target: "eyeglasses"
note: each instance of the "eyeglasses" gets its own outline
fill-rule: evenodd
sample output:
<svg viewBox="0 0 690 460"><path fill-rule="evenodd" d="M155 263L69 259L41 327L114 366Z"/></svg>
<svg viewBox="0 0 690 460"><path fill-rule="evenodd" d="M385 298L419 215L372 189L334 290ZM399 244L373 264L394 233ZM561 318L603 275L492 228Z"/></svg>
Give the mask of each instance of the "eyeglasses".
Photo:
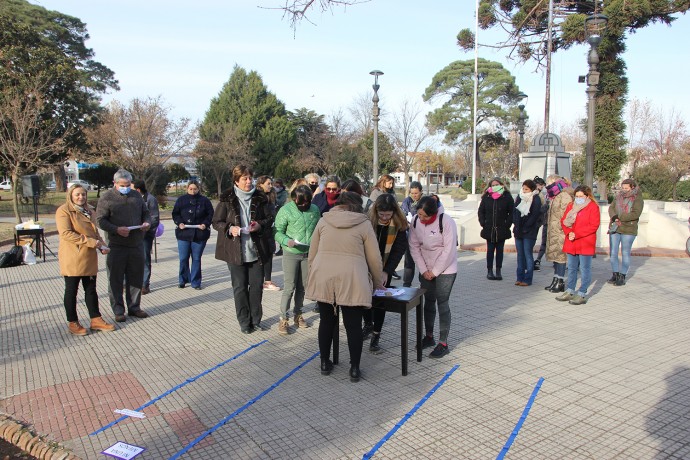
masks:
<svg viewBox="0 0 690 460"><path fill-rule="evenodd" d="M334 188L326 187L326 189L327 191L336 192L340 189L336 188L338 187Z"/></svg>

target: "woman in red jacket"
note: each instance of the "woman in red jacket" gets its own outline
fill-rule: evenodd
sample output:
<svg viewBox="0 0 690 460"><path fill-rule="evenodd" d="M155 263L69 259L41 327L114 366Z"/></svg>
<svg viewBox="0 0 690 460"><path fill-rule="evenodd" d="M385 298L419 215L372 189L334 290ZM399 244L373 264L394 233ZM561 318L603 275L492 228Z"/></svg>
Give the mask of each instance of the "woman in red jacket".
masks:
<svg viewBox="0 0 690 460"><path fill-rule="evenodd" d="M576 188L574 201L568 205L561 220L561 224L566 237L563 246L563 250L567 255L568 278L566 291L555 299L568 302L574 305L581 305L587 302L586 296L587 290L591 282L591 263L596 247L596 233L600 224L600 212L599 207L593 197L591 189L586 186L580 186ZM576 291L578 272L580 272L581 281L580 288Z"/></svg>

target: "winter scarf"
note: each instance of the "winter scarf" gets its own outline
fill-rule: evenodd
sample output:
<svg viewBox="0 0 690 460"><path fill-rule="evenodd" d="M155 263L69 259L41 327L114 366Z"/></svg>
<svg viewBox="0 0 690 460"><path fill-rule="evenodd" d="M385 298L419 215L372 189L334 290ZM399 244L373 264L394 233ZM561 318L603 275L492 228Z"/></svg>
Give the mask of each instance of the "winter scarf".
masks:
<svg viewBox="0 0 690 460"><path fill-rule="evenodd" d="M329 206L334 206L340 194L340 193L327 190L326 191L326 196L327 202Z"/></svg>
<svg viewBox="0 0 690 460"><path fill-rule="evenodd" d="M547 186L546 185L547 194L548 198L552 200L564 189L568 187L568 184L564 180L560 179Z"/></svg>
<svg viewBox="0 0 690 460"><path fill-rule="evenodd" d="M252 197L256 189L254 187L248 192L243 191L236 186L234 186L234 190L239 202L241 210L240 218L241 226L249 230L251 219L251 203ZM253 262L259 258L254 244L249 233L241 233L242 260L246 263Z"/></svg>
<svg viewBox="0 0 690 460"><path fill-rule="evenodd" d="M492 187L487 188L486 192L490 195L492 199L497 200L503 195L505 188L501 185L498 186ZM495 188L496 190L493 189Z"/></svg>
<svg viewBox="0 0 690 460"><path fill-rule="evenodd" d="M386 263L397 235L397 229L391 220L388 225L380 224L377 226L381 227L387 231L386 236L383 260L384 267ZM378 239L380 240L380 234Z"/></svg>
<svg viewBox="0 0 690 460"><path fill-rule="evenodd" d="M521 201L515 208L520 212L522 218L529 214L532 200L535 195L539 193L537 189L529 193L520 193L520 197Z"/></svg>
<svg viewBox="0 0 690 460"><path fill-rule="evenodd" d="M637 186L629 191L623 191L619 192L616 196L615 203L616 213L619 215L623 213L630 213L634 202L637 196L639 189Z"/></svg>
<svg viewBox="0 0 690 460"><path fill-rule="evenodd" d="M572 227L576 220L577 214L589 204L592 200L587 196L583 204L579 205L573 201L573 206L564 219L563 222L564 225L569 228L573 228Z"/></svg>

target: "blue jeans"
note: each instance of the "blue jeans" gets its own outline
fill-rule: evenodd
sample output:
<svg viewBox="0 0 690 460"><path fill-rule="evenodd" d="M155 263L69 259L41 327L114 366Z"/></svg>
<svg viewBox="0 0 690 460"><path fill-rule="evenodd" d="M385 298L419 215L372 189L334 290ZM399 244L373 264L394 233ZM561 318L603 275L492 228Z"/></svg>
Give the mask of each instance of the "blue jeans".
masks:
<svg viewBox="0 0 690 460"><path fill-rule="evenodd" d="M206 245L206 241L195 242L191 241L178 240L179 270L179 276L178 281L179 285L184 285L190 282L192 287L200 287L202 279L201 258ZM191 278L190 273L189 261L190 255L192 259L191 270Z"/></svg>
<svg viewBox="0 0 690 460"><path fill-rule="evenodd" d="M536 243L536 239L520 238L515 238L515 242L517 254L517 260L516 281L526 283L531 286L533 278L534 260L533 249Z"/></svg>
<svg viewBox="0 0 690 460"><path fill-rule="evenodd" d="M144 275L144 287L149 287L150 283L151 271L151 256L153 245L155 240L155 236L146 234L143 239L144 245L145 256Z"/></svg>
<svg viewBox="0 0 690 460"><path fill-rule="evenodd" d="M631 249L636 236L637 235L630 235L617 233L609 234L611 268L613 272L618 272L627 275L631 260ZM618 259L619 247L621 248L622 258L622 264L619 270L619 263Z"/></svg>
<svg viewBox="0 0 690 460"><path fill-rule="evenodd" d="M567 288L567 292L585 297L589 286L591 282L591 264L593 257L592 255L575 255L567 254L567 265L568 269ZM577 280L578 276L578 271L579 271L581 279L580 289L576 291Z"/></svg>
<svg viewBox="0 0 690 460"><path fill-rule="evenodd" d="M553 262L554 270L554 276L555 276L560 279L565 279L566 267L566 263Z"/></svg>

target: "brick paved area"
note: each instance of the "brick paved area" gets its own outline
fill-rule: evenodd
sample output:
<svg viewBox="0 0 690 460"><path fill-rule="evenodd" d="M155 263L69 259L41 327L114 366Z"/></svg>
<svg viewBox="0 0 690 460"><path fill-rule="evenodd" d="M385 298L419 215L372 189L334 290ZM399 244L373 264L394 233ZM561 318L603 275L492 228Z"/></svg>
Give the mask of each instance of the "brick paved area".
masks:
<svg viewBox="0 0 690 460"><path fill-rule="evenodd" d="M410 361L410 375L400 377L398 316L388 314L381 339L385 352L374 357L365 350L362 361L363 381L349 383L346 339L341 326L341 363L329 377L320 376L317 357L214 432L182 458L321 459L362 458L456 363L461 366L373 456L382 459L495 459L517 423L540 376L546 379L506 459L645 459L690 458L690 319L688 313L690 259L634 257L628 286L616 287L603 283L610 274L607 256L598 256L593 263L594 284L589 302L580 307L559 303L544 288L553 276L545 262L532 287L514 287L515 256L507 254L503 282L485 280L484 252L458 252L459 274L452 295L451 354L440 360ZM143 298L142 307L152 315L149 319L129 319L114 332L77 337L67 335L62 298L64 287L55 257L35 265L0 270L0 410L34 425L39 432L70 447L83 458L103 458L98 453L119 440L147 448L139 458L169 458L202 433L255 398L316 352L318 316L308 308L307 319L314 327L282 336L277 333L280 292L264 292L264 323L270 330L246 336L240 333L235 317L228 268L213 258L214 244L209 244L203 260L204 290L177 288L177 255L173 231L167 231L159 241L158 263L153 266L152 293ZM120 417L113 409L133 409L264 340L268 341L144 408L146 419L128 419L92 437L88 434ZM104 318L114 320L108 302L103 258L97 284ZM274 280L282 285L281 257L274 260ZM79 312L86 327L88 316L81 298ZM50 236L47 241L55 252L58 238Z"/></svg>

